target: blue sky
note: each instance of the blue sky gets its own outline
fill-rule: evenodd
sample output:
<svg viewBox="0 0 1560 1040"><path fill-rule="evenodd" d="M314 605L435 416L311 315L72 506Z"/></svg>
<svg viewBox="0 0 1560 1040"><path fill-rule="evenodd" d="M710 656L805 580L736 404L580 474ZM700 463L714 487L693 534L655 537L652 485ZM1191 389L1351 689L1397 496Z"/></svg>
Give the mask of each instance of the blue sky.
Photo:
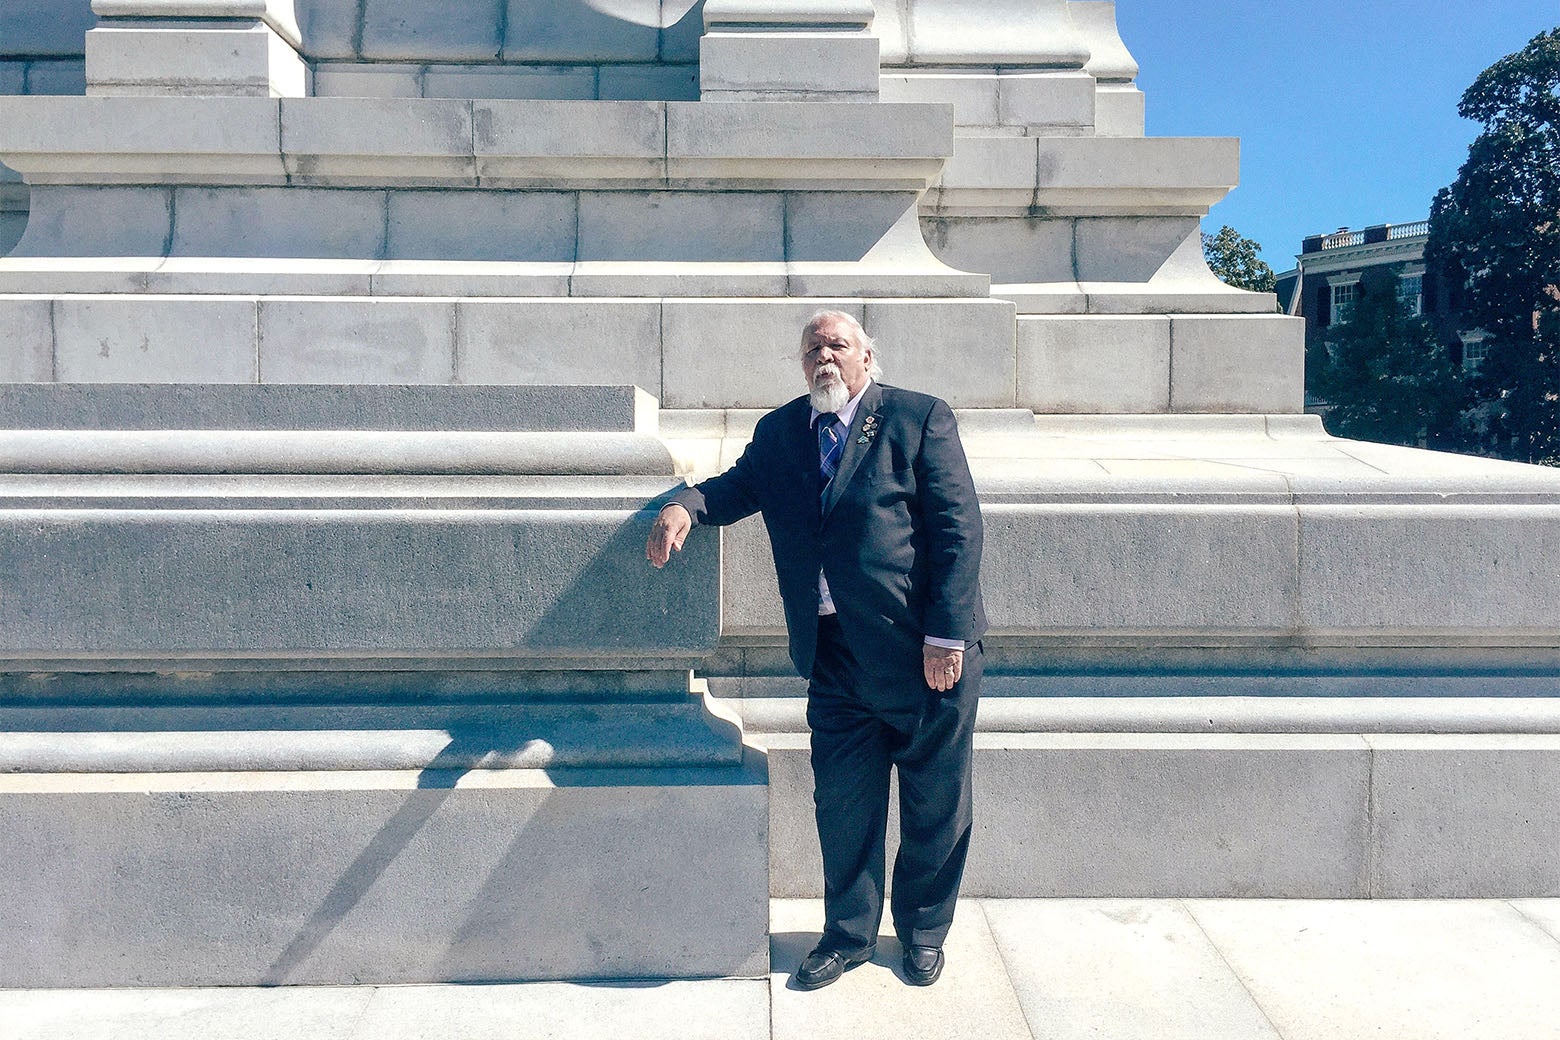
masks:
<svg viewBox="0 0 1560 1040"><path fill-rule="evenodd" d="M1457 100L1481 70L1543 31L1560 25L1560 0L1117 0L1118 22L1123 39L1141 67L1138 85L1146 93L1148 133L1152 136L1237 136L1242 138L1242 184L1203 220L1206 231L1227 223L1263 245L1263 257L1277 272L1291 268L1305 234L1425 219L1435 190L1453 181L1478 127L1456 115Z"/></svg>

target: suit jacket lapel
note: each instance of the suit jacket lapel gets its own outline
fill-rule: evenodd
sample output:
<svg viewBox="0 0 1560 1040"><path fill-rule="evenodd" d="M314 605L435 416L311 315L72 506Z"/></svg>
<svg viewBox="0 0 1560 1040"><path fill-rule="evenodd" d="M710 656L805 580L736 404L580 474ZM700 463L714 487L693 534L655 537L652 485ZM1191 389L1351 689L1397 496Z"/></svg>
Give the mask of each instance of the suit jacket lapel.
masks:
<svg viewBox="0 0 1560 1040"><path fill-rule="evenodd" d="M862 398L852 422L836 474L823 498L822 514L826 519L864 457L874 446L879 426L878 413L881 407L881 392L877 382L871 381L863 392ZM870 436L863 432L870 425L874 431Z"/></svg>

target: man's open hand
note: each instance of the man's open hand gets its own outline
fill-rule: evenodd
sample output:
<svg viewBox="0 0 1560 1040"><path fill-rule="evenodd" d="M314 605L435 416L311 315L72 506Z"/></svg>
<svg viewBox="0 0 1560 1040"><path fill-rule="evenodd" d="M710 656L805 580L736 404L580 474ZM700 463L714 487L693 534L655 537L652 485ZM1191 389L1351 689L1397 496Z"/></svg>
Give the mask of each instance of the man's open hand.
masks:
<svg viewBox="0 0 1560 1040"><path fill-rule="evenodd" d="M672 552L681 550L687 536L692 527L692 517L682 505L670 504L662 509L653 525L647 541L645 553L647 559L654 567L661 568L666 564Z"/></svg>
<svg viewBox="0 0 1560 1040"><path fill-rule="evenodd" d="M929 644L923 644L923 660L925 680L931 688L940 692L945 692L953 688L962 675L962 669L964 650L940 647Z"/></svg>

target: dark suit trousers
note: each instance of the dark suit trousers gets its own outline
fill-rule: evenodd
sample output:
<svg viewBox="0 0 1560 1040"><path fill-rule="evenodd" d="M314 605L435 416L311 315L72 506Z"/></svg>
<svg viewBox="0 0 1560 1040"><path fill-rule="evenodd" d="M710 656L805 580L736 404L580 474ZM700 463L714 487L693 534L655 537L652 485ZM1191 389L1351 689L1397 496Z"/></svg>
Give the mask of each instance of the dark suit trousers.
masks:
<svg viewBox="0 0 1560 1040"><path fill-rule="evenodd" d="M817 825L823 857L826 919L823 944L840 949L854 949L876 941L883 908L885 881L885 843L891 767L898 770L901 842L893 869L892 916L896 933L905 944L941 946L952 922L971 832L971 775L973 735L982 662L979 643L966 650L961 681L942 694L922 684L911 698L921 709L885 710L861 696L860 666L844 641L837 618L820 618L818 652L807 699Z"/></svg>

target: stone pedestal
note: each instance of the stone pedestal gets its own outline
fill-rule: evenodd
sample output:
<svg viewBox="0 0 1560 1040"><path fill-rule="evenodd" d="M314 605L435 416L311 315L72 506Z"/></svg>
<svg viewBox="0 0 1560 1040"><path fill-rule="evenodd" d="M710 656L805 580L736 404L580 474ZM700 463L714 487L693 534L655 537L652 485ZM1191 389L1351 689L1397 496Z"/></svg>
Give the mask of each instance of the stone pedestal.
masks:
<svg viewBox="0 0 1560 1040"><path fill-rule="evenodd" d="M879 43L870 32L874 9L871 0L707 0L704 9L705 33L700 42L700 98L705 101L800 100L875 101L878 97Z"/></svg>
<svg viewBox="0 0 1560 1040"><path fill-rule="evenodd" d="M302 42L291 0L91 0L98 22L86 35L87 93L98 95L198 95L203 96L296 97L305 95L309 67L299 52Z"/></svg>

